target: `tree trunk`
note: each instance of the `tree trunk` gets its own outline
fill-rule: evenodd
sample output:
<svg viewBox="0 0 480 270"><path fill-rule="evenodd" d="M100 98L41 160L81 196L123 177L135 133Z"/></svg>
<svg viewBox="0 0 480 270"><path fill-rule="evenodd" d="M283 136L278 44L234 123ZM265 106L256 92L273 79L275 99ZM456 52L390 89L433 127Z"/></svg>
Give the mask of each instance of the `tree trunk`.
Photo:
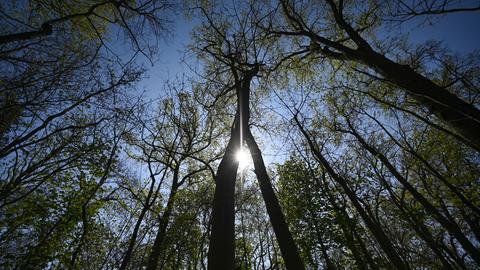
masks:
<svg viewBox="0 0 480 270"><path fill-rule="evenodd" d="M212 224L208 256L208 270L226 270L235 269L235 253L234 216L234 193L236 176L238 168L238 162L235 158L235 153L240 147L240 128L236 119L237 123L232 130L230 140L228 144L224 155L219 165L215 179L216 184L212 212Z"/></svg>
<svg viewBox="0 0 480 270"><path fill-rule="evenodd" d="M292 270L306 269L305 268L299 254L297 247L291 234L277 198L275 194L269 177L267 173L261 153L249 129L246 130L246 140L251 153L255 169L255 173L259 182L261 192L266 206L267 212L275 234L287 269Z"/></svg>
<svg viewBox="0 0 480 270"><path fill-rule="evenodd" d="M426 107L442 121L453 129L457 131L457 133L476 146L477 150L480 146L480 111L473 105L466 102L442 87L439 86L430 80L414 71L411 67L394 62L386 57L374 51L370 48L362 48L357 50L357 60L369 66L382 75L388 80L401 87L413 98Z"/></svg>
<svg viewBox="0 0 480 270"><path fill-rule="evenodd" d="M335 213L336 213L334 217L337 223L342 231L345 238L345 243L347 247L352 253L352 255L356 262L358 269L362 270L369 269L368 264L369 262L372 269L379 268L373 262L372 257L367 251L361 239L357 241L360 248L357 247L357 245L354 233L356 229L355 225L357 222L351 219L345 211L335 202L335 198L331 195L326 183L325 182L325 177L326 176L322 175L322 179L324 180L324 184L316 177L311 167L309 166L310 175L314 180L321 192L325 194L328 201L331 205ZM364 258L367 262L363 261ZM361 256L363 251L363 257Z"/></svg>
<svg viewBox="0 0 480 270"><path fill-rule="evenodd" d="M162 249L162 244L165 238L167 229L169 222L173 209L175 200L175 196L179 187L178 183L178 179L179 169L175 168L172 184L165 211L163 213L159 221L159 227L152 249L151 253L148 259L147 270L156 270L159 262Z"/></svg>
<svg viewBox="0 0 480 270"><path fill-rule="evenodd" d="M375 171L380 180L386 188L389 194L392 201L397 207L412 229L418 234L420 238L424 240L425 242L436 255L443 265L443 269L453 269L453 268L443 254L439 246L425 224L418 218L416 213L412 212L412 210L405 207L396 195L385 178L380 174L374 166L374 171Z"/></svg>
<svg viewBox="0 0 480 270"><path fill-rule="evenodd" d="M408 95L430 110L438 118L444 123L452 128L461 136L476 146L475 149L480 148L480 110L473 105L466 102L457 96L418 73L409 66L396 63L385 56L375 51L370 45L351 24L346 21L343 15L343 4L337 4L332 0L326 1L330 7L337 25L346 32L346 33L359 48L353 49L344 45L339 42L332 41L308 29L303 29L300 15L295 13L293 8L289 8L286 3L282 1L283 8L288 18L295 25L299 26L301 30L300 34L309 38L318 45L316 50L320 51L327 57L353 61L361 63L381 74L385 79L404 89ZM329 49L330 47L339 52L334 52ZM322 49L320 44L325 45Z"/></svg>
<svg viewBox="0 0 480 270"><path fill-rule="evenodd" d="M431 172L443 183L468 207L470 208L475 215L480 216L480 210L472 201L465 197L459 189L452 184L437 170L424 158L418 153L415 150L409 143L405 141L407 145L403 145L389 132L381 122L371 115L367 114L367 116L378 124L385 132L392 141L407 152L411 154L416 158L422 163L424 164L427 169Z"/></svg>
<svg viewBox="0 0 480 270"><path fill-rule="evenodd" d="M245 138L252 157L256 174L269 217L287 269L292 270L306 269L301 259L297 248L289 229L277 198L275 194L263 160L261 152L249 128L250 108L249 104L250 90L250 84L253 77L258 71L258 69L253 69L244 77L237 92L239 106L241 129L242 134Z"/></svg>
<svg viewBox="0 0 480 270"><path fill-rule="evenodd" d="M383 154L367 143L353 127L347 118L347 122L352 134L368 152L377 157L386 167L389 171L410 193L425 209L429 213L450 233L454 236L465 250L475 261L480 266L480 250L475 247L463 233L458 225L444 217L431 203L408 182L396 169Z"/></svg>
<svg viewBox="0 0 480 270"><path fill-rule="evenodd" d="M372 220L359 201L354 191L349 186L346 179L336 173L322 154L318 150L313 142L299 121L297 117L293 120L295 120L302 133L305 137L310 147L311 151L327 172L341 187L365 223L367 227L371 232L393 265L398 269L411 269L396 251L391 242L379 224Z"/></svg>

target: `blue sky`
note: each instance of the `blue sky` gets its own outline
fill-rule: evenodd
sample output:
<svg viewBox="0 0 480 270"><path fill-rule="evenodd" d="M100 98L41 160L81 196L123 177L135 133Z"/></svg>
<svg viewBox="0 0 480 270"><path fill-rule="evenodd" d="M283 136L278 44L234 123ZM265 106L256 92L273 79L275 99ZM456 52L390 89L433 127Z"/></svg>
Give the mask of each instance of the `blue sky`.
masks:
<svg viewBox="0 0 480 270"><path fill-rule="evenodd" d="M424 18L420 18L406 22L402 26L401 30L406 33L410 32L411 42L420 43L431 39L440 40L451 49L455 52L469 52L480 48L480 12L462 12L460 13L452 13L441 17L437 16L435 20L430 25L427 21L423 24Z"/></svg>
<svg viewBox="0 0 480 270"><path fill-rule="evenodd" d="M172 26L173 31L165 40L160 41L158 58L154 59L154 63L153 67L150 62L144 62L145 67L148 69L146 78L142 80L141 85L146 91L147 98L155 99L162 95L162 88L165 81L169 79L173 79L177 76L181 76L190 72L186 66L182 64L182 58L186 49L186 47L190 42L190 33L194 26L195 21L188 21L179 15L177 20Z"/></svg>
<svg viewBox="0 0 480 270"><path fill-rule="evenodd" d="M462 12L460 13L454 13L443 16L435 16L433 20L429 20L424 17L410 20L400 25L399 29L402 33L410 35L410 41L414 43L421 43L431 39L436 40L440 40L454 52L461 53L469 52L480 48L480 12ZM190 42L190 33L196 21L188 21L178 14L176 23L174 22L172 34L160 46L160 52L153 66L145 61L145 65L148 70L147 75L149 77L142 80L141 85L147 92L147 98L158 98L162 93L161 89L165 80L175 78L175 76L180 76L184 73L188 74L189 70L182 63L182 57L186 47Z"/></svg>

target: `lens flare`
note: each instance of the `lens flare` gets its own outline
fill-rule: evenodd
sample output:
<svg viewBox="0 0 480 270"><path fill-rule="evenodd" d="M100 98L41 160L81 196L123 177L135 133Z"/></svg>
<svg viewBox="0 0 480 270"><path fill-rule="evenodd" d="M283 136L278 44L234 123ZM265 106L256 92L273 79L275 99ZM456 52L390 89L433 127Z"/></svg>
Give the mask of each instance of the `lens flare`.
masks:
<svg viewBox="0 0 480 270"><path fill-rule="evenodd" d="M248 167L250 167L251 163L251 159L249 155L245 150L241 149L242 150L238 150L235 156L237 161L239 162L239 169L242 170Z"/></svg>

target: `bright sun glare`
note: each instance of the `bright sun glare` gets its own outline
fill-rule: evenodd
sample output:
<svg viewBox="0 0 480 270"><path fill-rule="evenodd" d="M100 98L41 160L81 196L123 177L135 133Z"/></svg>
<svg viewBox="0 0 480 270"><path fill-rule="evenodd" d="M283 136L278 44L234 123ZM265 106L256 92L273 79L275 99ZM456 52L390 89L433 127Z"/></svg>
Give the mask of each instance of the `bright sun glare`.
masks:
<svg viewBox="0 0 480 270"><path fill-rule="evenodd" d="M236 152L236 158L239 163L239 169L242 170L250 166L251 161L250 157L246 151L242 149Z"/></svg>

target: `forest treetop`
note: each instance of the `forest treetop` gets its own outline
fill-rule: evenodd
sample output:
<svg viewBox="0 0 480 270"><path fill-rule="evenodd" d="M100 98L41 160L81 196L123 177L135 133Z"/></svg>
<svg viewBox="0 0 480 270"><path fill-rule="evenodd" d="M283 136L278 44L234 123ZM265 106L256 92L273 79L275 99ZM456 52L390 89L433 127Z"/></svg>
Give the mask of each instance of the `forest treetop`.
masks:
<svg viewBox="0 0 480 270"><path fill-rule="evenodd" d="M480 53L477 33L455 48L451 39L480 21L479 1L419 0L191 1L145 0L11 0L0 4L0 269L393 269L476 269L480 264ZM239 168L238 151L242 149L251 157L251 167ZM162 70L183 70L168 80ZM443 40L428 39L429 31L448 37ZM462 25L453 32L443 24Z"/></svg>

